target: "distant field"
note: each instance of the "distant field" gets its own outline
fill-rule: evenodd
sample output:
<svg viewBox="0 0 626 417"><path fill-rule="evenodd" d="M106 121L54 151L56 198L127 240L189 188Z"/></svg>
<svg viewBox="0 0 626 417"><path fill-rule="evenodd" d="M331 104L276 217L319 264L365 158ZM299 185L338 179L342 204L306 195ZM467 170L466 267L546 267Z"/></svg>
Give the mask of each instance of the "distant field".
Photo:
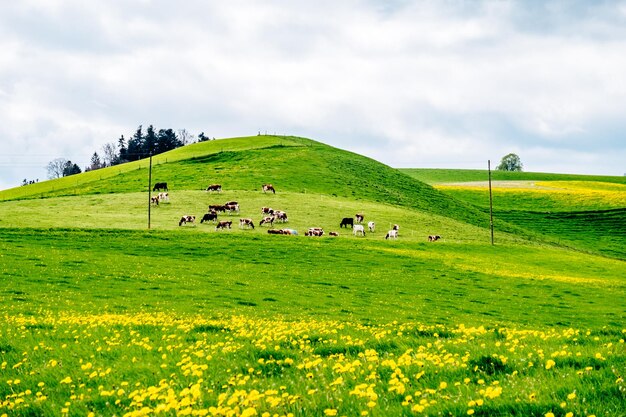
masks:
<svg viewBox="0 0 626 417"><path fill-rule="evenodd" d="M414 178L429 184L482 181L488 181L488 170L452 169L436 169L414 168L402 168L400 171ZM626 184L626 176L607 176L585 175L545 173L525 172L509 172L492 170L492 180L509 181L585 181L606 182L622 184Z"/></svg>

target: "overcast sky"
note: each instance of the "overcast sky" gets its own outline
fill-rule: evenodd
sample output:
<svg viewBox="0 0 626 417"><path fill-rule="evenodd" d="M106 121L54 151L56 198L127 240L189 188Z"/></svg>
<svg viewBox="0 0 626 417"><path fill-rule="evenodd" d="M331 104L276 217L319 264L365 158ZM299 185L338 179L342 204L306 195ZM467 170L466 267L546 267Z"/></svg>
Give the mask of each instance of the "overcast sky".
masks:
<svg viewBox="0 0 626 417"><path fill-rule="evenodd" d="M626 1L377 1L371 0L319 1L221 1L111 0L100 2L77 0L24 0L0 2L0 189L19 185L23 179L46 179L46 162L62 156L85 167L94 151L100 152L104 144L132 134L139 125L178 129L218 138L251 135L262 132L303 136L366 155L395 167L486 168L487 158L497 163L508 152L518 153L527 171L623 175L626 171Z"/></svg>

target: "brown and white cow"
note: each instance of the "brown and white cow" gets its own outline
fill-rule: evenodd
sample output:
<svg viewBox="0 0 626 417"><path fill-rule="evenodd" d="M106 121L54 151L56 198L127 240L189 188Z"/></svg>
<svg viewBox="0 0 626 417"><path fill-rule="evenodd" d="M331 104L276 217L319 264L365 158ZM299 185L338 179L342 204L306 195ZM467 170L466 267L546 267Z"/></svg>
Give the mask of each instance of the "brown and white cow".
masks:
<svg viewBox="0 0 626 417"><path fill-rule="evenodd" d="M268 207L262 207L261 212L263 214L267 214L271 215L275 212L274 211L272 208Z"/></svg>
<svg viewBox="0 0 626 417"><path fill-rule="evenodd" d="M434 242L442 238L441 237L440 235L429 235L428 238L429 242Z"/></svg>
<svg viewBox="0 0 626 417"><path fill-rule="evenodd" d="M210 191L221 192L222 190L222 186L219 184L210 184L206 189L206 191Z"/></svg>
<svg viewBox="0 0 626 417"><path fill-rule="evenodd" d="M225 228L231 229L232 223L232 221L219 221L216 226L216 231L222 229L227 229Z"/></svg>
<svg viewBox="0 0 626 417"><path fill-rule="evenodd" d="M183 224L190 223L194 223L196 217L192 215L186 215L182 216L179 222L179 226L182 226Z"/></svg>
<svg viewBox="0 0 626 417"><path fill-rule="evenodd" d="M165 201L169 202L169 193L167 192L160 192L158 195L159 202L160 201Z"/></svg>
<svg viewBox="0 0 626 417"><path fill-rule="evenodd" d="M309 228L307 232L305 232L305 236L316 236L320 237L323 236L324 232L322 228L318 227L311 227L313 228Z"/></svg>
<svg viewBox="0 0 626 417"><path fill-rule="evenodd" d="M224 207L226 212L227 212L230 214L235 213L239 213L240 209L238 204L237 203L233 204L227 203Z"/></svg>
<svg viewBox="0 0 626 417"><path fill-rule="evenodd" d="M272 191L275 195L275 190L272 184L263 184L262 187L263 192Z"/></svg>
<svg viewBox="0 0 626 417"><path fill-rule="evenodd" d="M218 212L225 212L226 210L225 206L223 205L209 205L208 210L210 213L211 211Z"/></svg>
<svg viewBox="0 0 626 417"><path fill-rule="evenodd" d="M252 229L256 228L254 226L253 220L249 218L240 218L239 223L239 227L243 229L244 228L246 228L251 227Z"/></svg>
<svg viewBox="0 0 626 417"><path fill-rule="evenodd" d="M335 237L339 236L339 233L334 231L330 231L332 232L329 232L329 236L334 237Z"/></svg>
<svg viewBox="0 0 626 417"><path fill-rule="evenodd" d="M281 229L268 229L268 234L284 234L284 231Z"/></svg>
<svg viewBox="0 0 626 417"><path fill-rule="evenodd" d="M288 221L287 213L283 211L277 210L275 210L273 215L276 222L277 221L284 223Z"/></svg>
<svg viewBox="0 0 626 417"><path fill-rule="evenodd" d="M356 223L362 223L364 219L364 215L360 213L357 213L356 215L355 213Z"/></svg>
<svg viewBox="0 0 626 417"><path fill-rule="evenodd" d="M157 196L153 196L151 197L150 198L150 203L153 204L157 205L158 207L159 203L159 197Z"/></svg>
<svg viewBox="0 0 626 417"><path fill-rule="evenodd" d="M259 226L263 225L264 224L269 224L272 226L273 226L274 218L273 216L266 216L259 222Z"/></svg>

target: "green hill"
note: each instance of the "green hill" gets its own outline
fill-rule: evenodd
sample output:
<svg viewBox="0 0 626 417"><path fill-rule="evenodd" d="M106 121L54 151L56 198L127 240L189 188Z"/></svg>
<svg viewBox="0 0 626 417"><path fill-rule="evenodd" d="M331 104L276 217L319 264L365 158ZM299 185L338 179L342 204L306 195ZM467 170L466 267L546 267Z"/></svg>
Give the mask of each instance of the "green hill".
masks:
<svg viewBox="0 0 626 417"><path fill-rule="evenodd" d="M415 180L390 167L368 158L307 139L292 137L256 136L255 137L224 139L194 144L153 157L153 182L167 182L173 193L183 190L204 190L209 184L220 183L225 191L260 191L262 183L272 183L279 193L287 192L320 195L355 200L369 201L423 211L478 226L488 227L488 219L479 211L464 203L449 197L423 182ZM0 201L7 200L112 193L129 193L145 191L148 186L148 160L142 160L131 163L0 192Z"/></svg>

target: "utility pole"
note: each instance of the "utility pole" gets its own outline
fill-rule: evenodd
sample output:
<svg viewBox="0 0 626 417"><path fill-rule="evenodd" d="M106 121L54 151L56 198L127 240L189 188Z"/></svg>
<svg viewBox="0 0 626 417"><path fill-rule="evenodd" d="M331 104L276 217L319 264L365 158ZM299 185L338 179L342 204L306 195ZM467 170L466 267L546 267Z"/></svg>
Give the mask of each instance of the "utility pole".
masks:
<svg viewBox="0 0 626 417"><path fill-rule="evenodd" d="M152 167L152 152L150 152L149 157L149 176L148 197L148 229L150 229L151 225L151 192L152 186L151 188Z"/></svg>
<svg viewBox="0 0 626 417"><path fill-rule="evenodd" d="M490 211L490 222L491 242L492 247L494 244L494 233L493 214L492 193L491 173L490 164L490 160L488 160L488 165L489 185L489 189Z"/></svg>

